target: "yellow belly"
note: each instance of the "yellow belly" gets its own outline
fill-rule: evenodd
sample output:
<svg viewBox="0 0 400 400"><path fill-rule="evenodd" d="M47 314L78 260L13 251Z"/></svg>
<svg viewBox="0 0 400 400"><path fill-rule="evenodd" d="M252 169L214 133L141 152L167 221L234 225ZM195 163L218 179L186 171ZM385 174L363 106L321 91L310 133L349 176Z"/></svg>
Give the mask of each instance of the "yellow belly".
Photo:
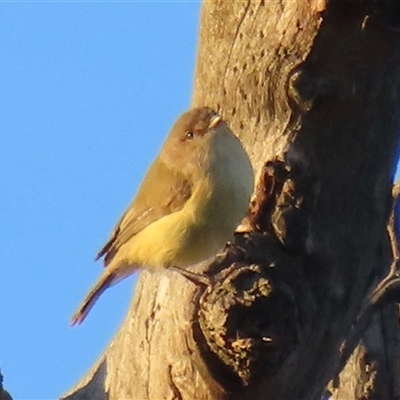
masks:
<svg viewBox="0 0 400 400"><path fill-rule="evenodd" d="M125 249L121 251L126 257L125 262L153 269L165 267L172 265L179 267L184 267L198 262L208 258L217 252L229 238L235 228L227 229L216 221L211 221L208 215L200 212L199 206L193 200L179 211L168 215L150 224L124 245ZM213 204L207 204L208 208L212 208Z"/></svg>
<svg viewBox="0 0 400 400"><path fill-rule="evenodd" d="M233 195L232 190L222 193L220 189L210 194L209 189L203 186L198 188L186 205L179 211L168 215L150 224L124 245L128 251L122 251L127 257L124 261L152 269L156 269L169 266L185 267L206 259L212 256L223 247L227 240L231 239L235 229L246 213L249 199L247 195L237 201Z"/></svg>
<svg viewBox="0 0 400 400"><path fill-rule="evenodd" d="M119 262L151 269L156 269L170 266L185 267L206 259L214 255L233 235L235 229L246 214L253 189L254 179L253 173L250 163L239 142L232 135L232 141L228 142L229 150L225 159L214 157L218 162L211 161L211 166L204 176L197 180L193 194L183 208L177 212L167 215L152 223L138 233L122 246L119 252ZM215 150L221 152L216 142ZM226 139L222 145L227 146Z"/></svg>

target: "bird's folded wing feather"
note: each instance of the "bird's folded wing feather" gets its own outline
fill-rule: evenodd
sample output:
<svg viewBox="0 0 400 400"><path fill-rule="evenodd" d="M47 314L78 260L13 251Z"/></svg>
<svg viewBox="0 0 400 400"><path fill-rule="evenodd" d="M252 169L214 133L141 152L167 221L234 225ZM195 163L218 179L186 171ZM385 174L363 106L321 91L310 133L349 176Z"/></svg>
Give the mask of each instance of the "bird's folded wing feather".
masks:
<svg viewBox="0 0 400 400"><path fill-rule="evenodd" d="M156 159L151 166L147 173L135 199L133 201L114 229L109 240L97 255L96 260L104 256L104 263L106 267L120 247L140 231L153 222L164 216L175 212L181 209L190 197L192 193L192 186L190 182L184 179L178 172L174 172L168 169L162 161Z"/></svg>

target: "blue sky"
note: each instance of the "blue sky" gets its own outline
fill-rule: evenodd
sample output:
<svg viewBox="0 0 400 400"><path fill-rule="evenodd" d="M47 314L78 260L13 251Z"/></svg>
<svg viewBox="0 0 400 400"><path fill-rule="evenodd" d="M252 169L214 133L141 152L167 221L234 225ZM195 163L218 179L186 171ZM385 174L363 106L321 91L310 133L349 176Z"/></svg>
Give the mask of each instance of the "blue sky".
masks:
<svg viewBox="0 0 400 400"><path fill-rule="evenodd" d="M0 221L1 284L0 297L0 364L5 386L16 399L45 399L56 398L75 383L100 355L122 321L132 296L134 278L120 283L102 297L82 326L70 329L69 318L87 291L103 270L101 263L94 263L93 259L134 194L143 175L177 115L190 106L199 20L200 2L180 2L1 2L0 7Z"/></svg>

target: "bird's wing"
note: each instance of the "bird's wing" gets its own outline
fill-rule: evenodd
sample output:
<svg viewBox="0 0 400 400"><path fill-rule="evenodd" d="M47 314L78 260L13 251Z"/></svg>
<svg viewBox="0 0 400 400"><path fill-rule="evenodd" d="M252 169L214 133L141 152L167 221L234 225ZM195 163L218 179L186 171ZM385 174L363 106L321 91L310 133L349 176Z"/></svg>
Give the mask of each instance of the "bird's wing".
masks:
<svg viewBox="0 0 400 400"><path fill-rule="evenodd" d="M180 210L191 196L192 192L192 184L186 180L178 173L173 172L166 167L164 163L157 158L153 163L147 173L137 195L114 229L109 240L97 255L96 260L104 256L104 264L107 266L121 246L140 231L153 222L164 216Z"/></svg>

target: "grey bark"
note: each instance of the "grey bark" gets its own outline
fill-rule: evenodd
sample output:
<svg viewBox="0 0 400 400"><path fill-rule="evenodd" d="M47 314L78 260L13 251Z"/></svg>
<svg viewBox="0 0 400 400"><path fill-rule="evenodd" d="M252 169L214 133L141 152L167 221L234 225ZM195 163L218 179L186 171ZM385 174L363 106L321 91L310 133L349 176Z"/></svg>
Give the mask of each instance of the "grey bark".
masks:
<svg viewBox="0 0 400 400"><path fill-rule="evenodd" d="M396 309L381 302L370 312L371 293L391 264L386 228L391 208L391 190L399 146L400 96L400 10L396 0L301 0L262 0L232 1L212 0L203 3L197 66L194 85L193 106L208 105L219 110L246 147L257 175L257 186L248 217L236 239L203 270L213 278L208 288L197 287L172 271L156 274L142 272L125 322L97 364L63 399L213 399L280 399L319 399L330 381L334 379L334 396L343 399L399 399L398 373L399 335ZM362 320L363 346L358 348L340 377L336 377L345 361L343 354L354 349L348 338L358 338L357 325Z"/></svg>

